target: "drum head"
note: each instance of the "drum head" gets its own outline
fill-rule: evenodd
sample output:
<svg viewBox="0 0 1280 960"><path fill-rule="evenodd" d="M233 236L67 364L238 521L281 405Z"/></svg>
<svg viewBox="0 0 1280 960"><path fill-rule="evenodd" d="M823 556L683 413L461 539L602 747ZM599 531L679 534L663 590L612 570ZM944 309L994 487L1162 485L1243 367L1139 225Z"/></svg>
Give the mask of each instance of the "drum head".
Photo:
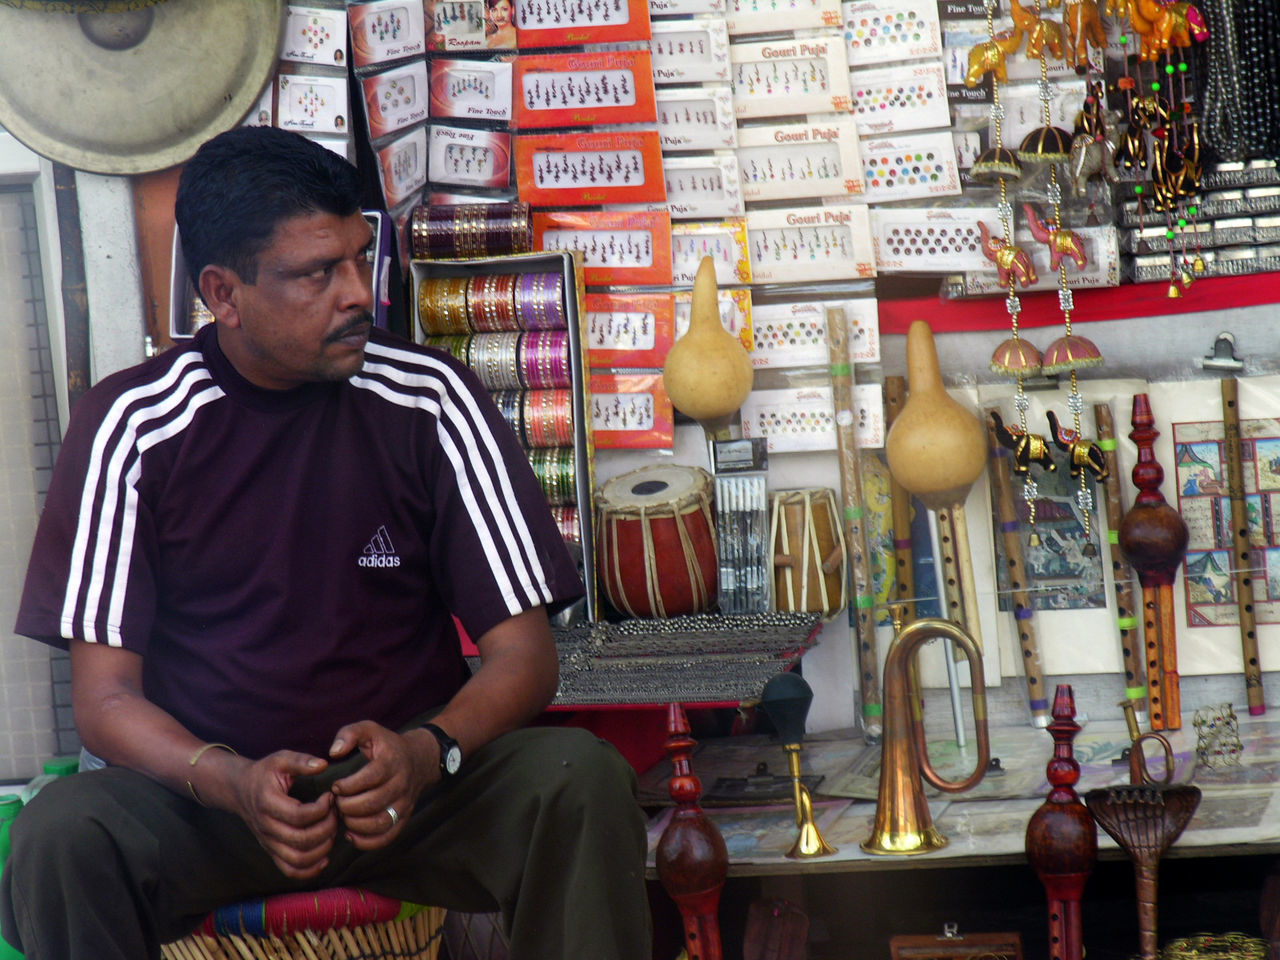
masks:
<svg viewBox="0 0 1280 960"><path fill-rule="evenodd" d="M698 493L707 493L709 489L709 475L701 468L676 465L658 464L637 469L607 481L603 487L600 496L603 505L617 507L644 508L655 507L679 502Z"/></svg>
<svg viewBox="0 0 1280 960"><path fill-rule="evenodd" d="M0 59L0 124L37 154L78 169L107 174L133 174L168 168L188 159L204 140L237 124L254 104L274 72L285 19L285 4L277 0L167 0L149 3L97 3L100 13L74 12L76 5L0 4L0 36L4 37L5 53Z"/></svg>

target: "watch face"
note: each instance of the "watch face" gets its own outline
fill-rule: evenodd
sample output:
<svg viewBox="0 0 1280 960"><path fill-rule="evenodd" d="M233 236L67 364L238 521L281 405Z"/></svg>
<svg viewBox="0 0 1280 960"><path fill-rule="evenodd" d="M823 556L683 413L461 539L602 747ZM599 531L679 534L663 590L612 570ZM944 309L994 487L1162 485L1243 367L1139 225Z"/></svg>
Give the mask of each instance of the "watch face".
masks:
<svg viewBox="0 0 1280 960"><path fill-rule="evenodd" d="M443 765L446 772L451 775L456 774L460 768L461 762L461 753L460 748L456 746L451 746L445 753L443 757Z"/></svg>

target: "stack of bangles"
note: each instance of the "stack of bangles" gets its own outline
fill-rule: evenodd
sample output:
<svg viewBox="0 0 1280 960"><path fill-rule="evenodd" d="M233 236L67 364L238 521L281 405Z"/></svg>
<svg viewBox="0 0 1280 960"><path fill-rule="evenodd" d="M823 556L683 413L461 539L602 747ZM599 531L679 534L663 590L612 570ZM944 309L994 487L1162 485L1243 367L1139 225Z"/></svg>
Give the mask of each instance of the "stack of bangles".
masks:
<svg viewBox="0 0 1280 960"><path fill-rule="evenodd" d="M519 390L527 385L522 378L522 365L520 361L520 344L523 334L515 333L493 333L489 334L478 334L472 337L469 349L469 363L487 390Z"/></svg>
<svg viewBox="0 0 1280 960"><path fill-rule="evenodd" d="M552 506L550 510L564 540L573 543L581 543L581 536L578 508L574 506Z"/></svg>
<svg viewBox="0 0 1280 960"><path fill-rule="evenodd" d="M556 447L531 450L528 454L529 460L549 505L554 506L566 506L576 504L575 479L576 475L574 451L573 447Z"/></svg>
<svg viewBox="0 0 1280 960"><path fill-rule="evenodd" d="M426 336L471 333L560 330L567 329L563 277L556 273L537 272L522 274L480 274L472 276L427 276L419 282L417 293L419 327Z"/></svg>
<svg viewBox="0 0 1280 960"><path fill-rule="evenodd" d="M428 277L419 284L417 299L419 325L426 336L468 334L472 332L467 316L467 292L468 280L464 277Z"/></svg>
<svg viewBox="0 0 1280 960"><path fill-rule="evenodd" d="M531 252L533 247L531 211L529 204L521 202L489 204L419 205L411 211L409 232L412 257L417 259L479 258Z"/></svg>
<svg viewBox="0 0 1280 960"><path fill-rule="evenodd" d="M572 400L572 391L568 389L528 390L523 397L521 422L523 427L523 437L527 448L569 447L573 445Z"/></svg>

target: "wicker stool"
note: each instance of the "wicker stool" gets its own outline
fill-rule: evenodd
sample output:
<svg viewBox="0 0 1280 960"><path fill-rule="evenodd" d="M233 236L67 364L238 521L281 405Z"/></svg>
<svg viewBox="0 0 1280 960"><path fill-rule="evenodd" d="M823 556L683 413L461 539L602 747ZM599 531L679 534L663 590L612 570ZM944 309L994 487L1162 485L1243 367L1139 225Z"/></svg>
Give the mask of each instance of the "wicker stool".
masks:
<svg viewBox="0 0 1280 960"><path fill-rule="evenodd" d="M287 894L243 902L211 913L197 931L182 939L162 947L162 960L342 960L388 958L399 960L436 960L446 911L438 907L424 907L353 888L333 888L315 892Z"/></svg>

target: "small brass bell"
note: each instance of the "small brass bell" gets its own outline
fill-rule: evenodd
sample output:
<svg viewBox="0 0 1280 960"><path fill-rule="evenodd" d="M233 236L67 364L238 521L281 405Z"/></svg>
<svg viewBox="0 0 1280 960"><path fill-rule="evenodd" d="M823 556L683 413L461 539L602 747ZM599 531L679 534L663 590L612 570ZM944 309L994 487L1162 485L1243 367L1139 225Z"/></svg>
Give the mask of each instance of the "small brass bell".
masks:
<svg viewBox="0 0 1280 960"><path fill-rule="evenodd" d="M1038 533L1033 529L1030 533L1028 539L1028 545L1037 547L1042 545L1042 541Z"/></svg>
<svg viewBox="0 0 1280 960"><path fill-rule="evenodd" d="M1206 266L1205 262L1201 256L1197 254L1192 263L1192 270L1194 274L1199 275L1205 274Z"/></svg>
<svg viewBox="0 0 1280 960"><path fill-rule="evenodd" d="M1182 292L1176 282L1170 282L1167 292L1167 298L1172 299L1181 298Z"/></svg>

